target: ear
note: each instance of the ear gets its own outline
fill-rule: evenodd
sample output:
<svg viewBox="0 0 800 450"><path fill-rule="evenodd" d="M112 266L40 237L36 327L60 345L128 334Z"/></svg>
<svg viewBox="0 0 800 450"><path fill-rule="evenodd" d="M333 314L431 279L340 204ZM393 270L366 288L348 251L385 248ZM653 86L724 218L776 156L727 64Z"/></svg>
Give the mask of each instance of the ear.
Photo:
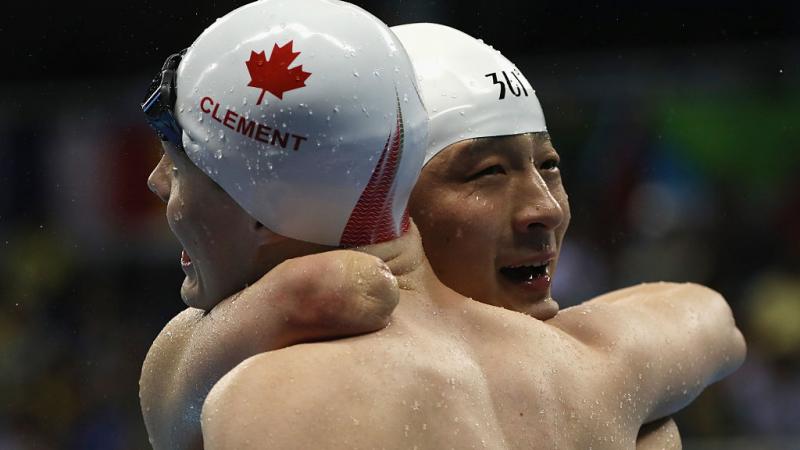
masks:
<svg viewBox="0 0 800 450"><path fill-rule="evenodd" d="M252 226L257 239L257 244L260 246L269 246L289 240L290 238L277 233L271 230L261 223L261 222L254 220Z"/></svg>

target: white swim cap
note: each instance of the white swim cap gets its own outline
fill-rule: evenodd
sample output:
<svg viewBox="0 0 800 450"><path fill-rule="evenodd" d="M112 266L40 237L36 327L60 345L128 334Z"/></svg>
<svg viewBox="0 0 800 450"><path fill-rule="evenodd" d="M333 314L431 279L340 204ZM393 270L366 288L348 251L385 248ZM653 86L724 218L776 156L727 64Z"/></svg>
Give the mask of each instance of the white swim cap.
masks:
<svg viewBox="0 0 800 450"><path fill-rule="evenodd" d="M419 88L430 118L430 136L425 158L425 164L447 146L466 139L546 131L545 119L534 90L519 70L498 51L483 42L455 29L443 25L428 23L418 23L391 27L406 49L416 71Z"/></svg>
<svg viewBox="0 0 800 450"><path fill-rule="evenodd" d="M423 163L423 150L427 136L427 117L415 84L412 66L401 44L384 23L356 6L335 0L261 0L234 10L206 29L187 51L178 68L175 113L183 132L183 145L189 158L253 217L278 234L301 240L329 245L362 245L396 238L407 228L406 203Z"/></svg>

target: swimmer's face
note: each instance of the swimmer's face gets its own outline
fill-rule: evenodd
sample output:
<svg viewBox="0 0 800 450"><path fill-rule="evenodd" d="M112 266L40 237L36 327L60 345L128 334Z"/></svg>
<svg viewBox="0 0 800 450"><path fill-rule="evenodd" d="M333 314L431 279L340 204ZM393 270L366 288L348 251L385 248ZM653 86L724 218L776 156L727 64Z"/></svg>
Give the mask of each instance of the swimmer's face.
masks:
<svg viewBox="0 0 800 450"><path fill-rule="evenodd" d="M181 288L181 296L188 306L209 310L221 300L241 290L258 279L271 268L288 258L322 250L317 245L294 240L272 232L250 216L225 192L191 162L183 151L166 141L163 145L164 154L148 179L149 188L167 204L166 213L169 226L183 247L180 263L186 275Z"/></svg>
<svg viewBox="0 0 800 450"><path fill-rule="evenodd" d="M559 171L559 157L547 135L537 133L462 141L443 150L426 165L411 196L410 212L420 230L425 251L438 277L448 286L462 294L483 302L526 313L542 320L555 316L559 307L550 295L550 279L555 272L562 241L570 220L569 204Z"/></svg>
<svg viewBox="0 0 800 450"><path fill-rule="evenodd" d="M255 243L257 235L254 221L217 185L191 162L183 151L166 141L163 145L164 154L148 179L149 188L166 203L166 216L171 229L183 247L180 263L186 275L181 288L181 296L188 306L208 310L225 297L239 290L253 278L252 268L257 256Z"/></svg>

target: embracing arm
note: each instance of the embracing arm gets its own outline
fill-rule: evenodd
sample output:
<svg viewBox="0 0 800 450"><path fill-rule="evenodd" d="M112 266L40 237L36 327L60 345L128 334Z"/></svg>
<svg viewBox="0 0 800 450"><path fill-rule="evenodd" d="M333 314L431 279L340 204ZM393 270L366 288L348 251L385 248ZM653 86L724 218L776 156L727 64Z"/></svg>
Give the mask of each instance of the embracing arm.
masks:
<svg viewBox="0 0 800 450"><path fill-rule="evenodd" d="M148 432L155 443L168 443L162 448L174 448L169 443L196 430L203 402L210 389L223 375L250 356L304 342L331 339L376 331L386 326L399 298L397 282L380 259L363 253L342 250L316 254L288 260L276 267L251 286L221 302L207 314L200 310L189 308L174 318L155 340L143 365L140 383L141 406Z"/></svg>
<svg viewBox="0 0 800 450"><path fill-rule="evenodd" d="M399 299L397 281L382 261L374 256L354 251L338 250L288 260L277 266L250 287L218 304L204 318L216 344L244 353L248 357L260 352L276 349L303 342L331 339L370 332L384 328L389 322L389 318Z"/></svg>
<svg viewBox="0 0 800 450"><path fill-rule="evenodd" d="M651 422L677 412L697 397L704 388L733 372L743 361L746 349L744 339L735 324L731 310L722 296L713 290L694 284L654 283L640 285L606 294L576 307L566 309L549 322L596 350L608 360L605 381L609 391L616 392L640 415L643 423Z"/></svg>

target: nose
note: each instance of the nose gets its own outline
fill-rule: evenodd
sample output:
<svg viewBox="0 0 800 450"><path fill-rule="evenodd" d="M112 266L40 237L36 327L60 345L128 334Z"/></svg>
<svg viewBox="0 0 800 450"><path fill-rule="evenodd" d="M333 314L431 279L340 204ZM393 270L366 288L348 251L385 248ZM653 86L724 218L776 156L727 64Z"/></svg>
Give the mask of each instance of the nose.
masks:
<svg viewBox="0 0 800 450"><path fill-rule="evenodd" d="M554 196L550 188L537 171L531 176L527 177L524 182L524 186L520 186L516 191L517 197L515 210L513 216L513 225L516 232L525 233L538 228L552 230L558 227L565 219L565 213L563 207Z"/></svg>
<svg viewBox="0 0 800 450"><path fill-rule="evenodd" d="M164 155L149 176L147 180L148 188L165 203L167 203L169 199L170 189L171 189L169 176L167 171L168 163L166 155Z"/></svg>

